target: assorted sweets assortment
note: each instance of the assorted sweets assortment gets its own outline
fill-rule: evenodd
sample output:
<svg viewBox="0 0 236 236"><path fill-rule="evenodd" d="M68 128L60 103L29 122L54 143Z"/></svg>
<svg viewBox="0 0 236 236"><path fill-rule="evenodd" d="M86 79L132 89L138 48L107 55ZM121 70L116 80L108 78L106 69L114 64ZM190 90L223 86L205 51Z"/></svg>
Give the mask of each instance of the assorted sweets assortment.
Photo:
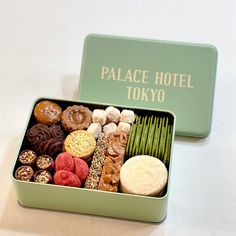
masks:
<svg viewBox="0 0 236 236"><path fill-rule="evenodd" d="M31 181L43 184L51 184L81 188L114 192L119 192L150 196L160 196L163 192L167 184L170 153L173 128L173 123L166 117L150 114L140 113L136 111L128 109L121 109L111 106L80 105L72 104L66 105L48 100L42 100L35 105L32 118L26 133L23 149L19 154L16 167L14 173L16 179L24 181Z"/></svg>

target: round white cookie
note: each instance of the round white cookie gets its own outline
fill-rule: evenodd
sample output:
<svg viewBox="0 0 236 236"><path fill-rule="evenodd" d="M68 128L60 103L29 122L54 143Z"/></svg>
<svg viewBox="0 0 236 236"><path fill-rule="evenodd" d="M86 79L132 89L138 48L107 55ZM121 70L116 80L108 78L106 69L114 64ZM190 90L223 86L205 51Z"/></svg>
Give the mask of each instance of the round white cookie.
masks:
<svg viewBox="0 0 236 236"><path fill-rule="evenodd" d="M145 155L138 155L140 156L135 156L129 159L125 162L121 168L120 173L120 179L121 191L125 193L135 194L142 195L151 196L155 196L159 194L163 190L167 183L168 172L164 164L157 158L151 156Z"/></svg>

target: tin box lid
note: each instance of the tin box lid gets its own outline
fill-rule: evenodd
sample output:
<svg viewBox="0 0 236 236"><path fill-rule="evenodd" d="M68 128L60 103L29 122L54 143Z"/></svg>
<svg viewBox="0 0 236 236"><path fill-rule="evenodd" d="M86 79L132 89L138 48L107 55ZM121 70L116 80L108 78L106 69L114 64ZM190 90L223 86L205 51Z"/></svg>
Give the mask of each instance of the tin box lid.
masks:
<svg viewBox="0 0 236 236"><path fill-rule="evenodd" d="M80 101L95 102L116 105L116 104L136 107L169 110L175 113L176 117L176 134L180 135L198 137L204 137L209 134L211 126L212 112L217 59L217 51L215 47L211 45L151 40L90 34L85 41L83 59L80 78L78 97Z"/></svg>

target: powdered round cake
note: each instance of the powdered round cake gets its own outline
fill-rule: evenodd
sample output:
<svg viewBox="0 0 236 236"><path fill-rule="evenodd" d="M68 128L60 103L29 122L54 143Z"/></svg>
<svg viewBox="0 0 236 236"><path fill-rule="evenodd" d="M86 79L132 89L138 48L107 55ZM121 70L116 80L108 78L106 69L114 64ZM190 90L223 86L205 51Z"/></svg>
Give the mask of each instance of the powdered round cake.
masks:
<svg viewBox="0 0 236 236"><path fill-rule="evenodd" d="M135 156L129 159L125 162L121 168L120 173L120 179L121 191L126 193L142 195L151 196L155 196L159 194L163 190L167 183L168 172L164 164L158 159L154 157L146 155L138 155L140 156Z"/></svg>

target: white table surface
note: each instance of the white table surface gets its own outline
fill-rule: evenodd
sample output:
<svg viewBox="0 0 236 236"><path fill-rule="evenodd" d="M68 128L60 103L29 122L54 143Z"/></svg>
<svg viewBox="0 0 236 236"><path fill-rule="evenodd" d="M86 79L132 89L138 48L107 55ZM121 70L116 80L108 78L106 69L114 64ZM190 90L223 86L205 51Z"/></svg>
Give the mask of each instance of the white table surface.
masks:
<svg viewBox="0 0 236 236"><path fill-rule="evenodd" d="M126 0L114 1L103 0L97 1L69 1L0 0L0 122L1 126L0 135L0 235L41 235L136 235L236 235L236 111L235 107L236 69L236 7L234 0L222 1L199 0L159 1L144 0L130 1ZM218 49L219 54L212 125L212 131L206 139L176 138L174 148L171 188L167 219L160 224L143 223L125 220L70 213L24 208L18 205L16 197L10 177L10 172L33 101L39 97L53 97L71 99L75 99L79 81L84 37L90 33L97 33L176 41L207 43L215 45Z"/></svg>

